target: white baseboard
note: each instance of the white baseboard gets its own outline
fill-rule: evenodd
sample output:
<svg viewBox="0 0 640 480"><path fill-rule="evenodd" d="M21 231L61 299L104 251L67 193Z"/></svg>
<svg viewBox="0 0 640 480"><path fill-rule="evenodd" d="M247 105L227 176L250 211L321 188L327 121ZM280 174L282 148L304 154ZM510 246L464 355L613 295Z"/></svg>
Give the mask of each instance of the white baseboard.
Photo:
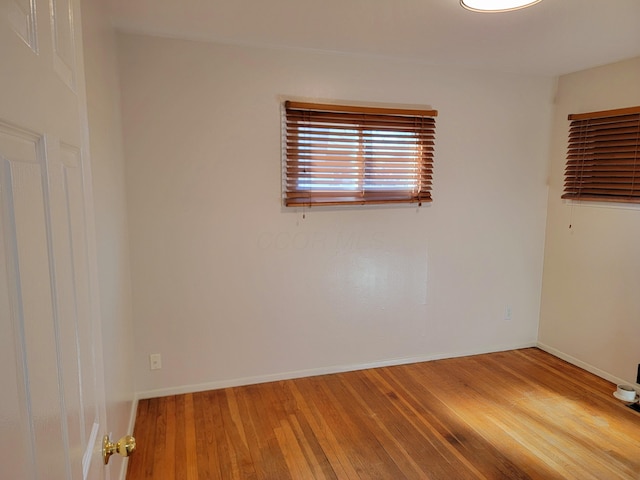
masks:
<svg viewBox="0 0 640 480"><path fill-rule="evenodd" d="M340 365L257 376L240 378L190 385L186 385L138 392L137 399L144 399L198 392L254 384L337 373L383 367L430 361L448 358L453 358L533 347L537 346L537 342L533 341L522 344L514 345L500 345L464 351L430 354L411 357L402 357L360 364Z"/></svg>
<svg viewBox="0 0 640 480"><path fill-rule="evenodd" d="M620 384L629 384L634 385L634 382L617 377L588 363L584 362L555 348L545 344L538 342L537 347L544 351L583 369L593 374L617 385ZM640 384L635 383L635 387L640 387Z"/></svg>

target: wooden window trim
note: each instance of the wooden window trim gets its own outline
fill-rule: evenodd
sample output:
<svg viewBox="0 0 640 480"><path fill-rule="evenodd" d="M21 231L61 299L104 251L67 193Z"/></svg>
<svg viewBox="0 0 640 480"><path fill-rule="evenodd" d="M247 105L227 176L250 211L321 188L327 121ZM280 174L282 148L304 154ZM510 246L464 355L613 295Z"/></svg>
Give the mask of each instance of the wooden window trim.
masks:
<svg viewBox="0 0 640 480"><path fill-rule="evenodd" d="M607 117L611 117L632 114L640 113L640 106L635 107L629 107L625 108L583 113L579 114L570 114L568 117L569 120L580 120L596 118Z"/></svg>
<svg viewBox="0 0 640 480"><path fill-rule="evenodd" d="M309 110L329 112L361 113L370 114L394 115L417 116L423 116L436 117L438 114L437 110L409 109L374 107L347 105L339 105L285 101L285 107L291 109Z"/></svg>
<svg viewBox="0 0 640 480"><path fill-rule="evenodd" d="M436 110L403 109L309 103L286 101L284 110L283 141L283 194L285 206L352 205L431 202Z"/></svg>
<svg viewBox="0 0 640 480"><path fill-rule="evenodd" d="M640 106L618 109L569 115L570 127L563 199L625 203L640 203Z"/></svg>

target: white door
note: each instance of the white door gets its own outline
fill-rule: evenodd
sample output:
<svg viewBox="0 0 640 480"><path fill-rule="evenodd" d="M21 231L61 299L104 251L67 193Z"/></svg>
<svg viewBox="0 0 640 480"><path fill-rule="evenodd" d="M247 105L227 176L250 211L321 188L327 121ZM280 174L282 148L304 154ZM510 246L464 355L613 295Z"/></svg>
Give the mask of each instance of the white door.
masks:
<svg viewBox="0 0 640 480"><path fill-rule="evenodd" d="M101 438L106 432L96 268L94 246L85 97L81 45L79 4L77 0L0 0L0 366L0 477L8 479L99 479L109 475L100 460Z"/></svg>

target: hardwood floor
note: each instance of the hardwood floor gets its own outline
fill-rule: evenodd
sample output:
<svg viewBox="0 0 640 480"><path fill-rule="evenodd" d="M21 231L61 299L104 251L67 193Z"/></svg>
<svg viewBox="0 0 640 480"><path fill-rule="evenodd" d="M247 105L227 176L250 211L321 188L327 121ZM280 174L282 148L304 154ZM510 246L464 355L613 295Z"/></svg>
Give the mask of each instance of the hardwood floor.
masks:
<svg viewBox="0 0 640 480"><path fill-rule="evenodd" d="M451 479L591 479L595 480L640 479L640 415L613 398L614 385L535 348L306 378L139 401L135 430L139 450L129 459L128 480L152 479Z"/></svg>

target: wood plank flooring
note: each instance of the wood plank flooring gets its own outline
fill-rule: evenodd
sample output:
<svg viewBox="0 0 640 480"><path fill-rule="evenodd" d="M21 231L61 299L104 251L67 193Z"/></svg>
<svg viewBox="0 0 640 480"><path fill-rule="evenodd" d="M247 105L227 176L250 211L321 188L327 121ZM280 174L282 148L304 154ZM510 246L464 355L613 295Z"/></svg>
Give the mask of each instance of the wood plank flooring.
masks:
<svg viewBox="0 0 640 480"><path fill-rule="evenodd" d="M134 432L139 448L129 460L128 480L157 479L275 479L456 479L576 479L587 480L640 479L640 415L613 398L614 385L535 348L520 350L217 390L140 401Z"/></svg>

